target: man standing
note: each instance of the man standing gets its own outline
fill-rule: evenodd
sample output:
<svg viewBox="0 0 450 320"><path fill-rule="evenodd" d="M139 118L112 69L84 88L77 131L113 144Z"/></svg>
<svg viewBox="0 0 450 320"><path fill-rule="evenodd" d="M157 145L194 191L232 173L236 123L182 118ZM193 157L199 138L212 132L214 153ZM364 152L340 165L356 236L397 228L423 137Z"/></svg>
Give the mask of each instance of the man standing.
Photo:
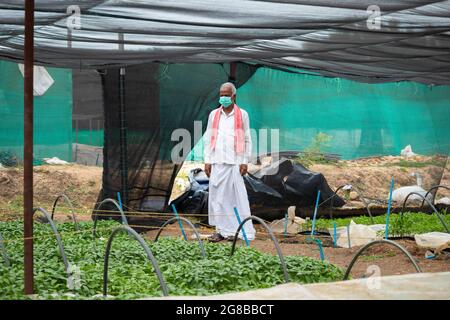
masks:
<svg viewBox="0 0 450 320"><path fill-rule="evenodd" d="M209 179L208 213L210 225L216 226L216 232L208 239L214 243L225 239L232 240L239 225L234 210L235 206L242 221L251 215L248 197L243 178L247 171L247 165L251 155L252 146L248 113L236 105L236 87L228 81L220 87L220 107L212 111L209 115L207 129L204 139L205 155L205 172ZM251 220L243 226L248 240L255 240L255 231ZM241 229L239 239L243 237Z"/></svg>

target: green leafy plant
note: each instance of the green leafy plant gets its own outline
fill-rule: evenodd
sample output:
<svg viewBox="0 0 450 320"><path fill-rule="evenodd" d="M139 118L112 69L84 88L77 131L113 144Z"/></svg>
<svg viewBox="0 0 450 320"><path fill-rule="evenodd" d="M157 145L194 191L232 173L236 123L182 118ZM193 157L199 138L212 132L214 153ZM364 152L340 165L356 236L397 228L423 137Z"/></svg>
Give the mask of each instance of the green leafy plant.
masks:
<svg viewBox="0 0 450 320"><path fill-rule="evenodd" d="M277 256L263 253L249 247L238 247L234 255L230 257L231 244L204 243L207 259L202 259L197 242L188 242L178 238L168 238L164 237L157 242L147 242L155 256L168 286L170 295L207 295L269 287L283 283L283 273ZM80 232L74 232L73 223L58 223L57 227L61 235L69 262L79 268L81 286L69 293L64 265L58 252L55 238L47 224L35 224L34 264L35 270L35 299L90 299L102 293L103 261L107 239L113 229L118 226L117 222L100 220L98 226L99 238L94 244L92 237L92 222L80 222ZM137 242L124 234L119 234L113 244L110 259L108 289L108 293L116 299L131 299L162 295L159 283L151 265L147 260L144 252ZM11 262L11 269L0 262L0 299L29 299L23 293L23 221L0 222L0 231L3 235ZM343 270L329 263L302 256L286 256L286 262L291 281L302 283L309 283L342 280Z"/></svg>
<svg viewBox="0 0 450 320"><path fill-rule="evenodd" d="M296 156L295 161L299 162L306 167L309 167L314 164L324 164L335 163L325 158L323 153L323 149L330 146L329 143L333 137L324 133L319 132L312 140L309 146L306 148Z"/></svg>
<svg viewBox="0 0 450 320"><path fill-rule="evenodd" d="M16 155L10 151L0 151L0 164L1 164L6 167L13 167L18 165L19 163L19 162Z"/></svg>
<svg viewBox="0 0 450 320"><path fill-rule="evenodd" d="M444 167L445 165L446 160L436 156L433 156L431 160L427 161L420 161L422 162L412 160L408 160L402 159L396 162L388 163L387 163L383 166L398 166L402 168L421 168L429 166L433 166Z"/></svg>
<svg viewBox="0 0 450 320"><path fill-rule="evenodd" d="M435 214L429 214L420 212L416 213L410 212L405 212L402 220L400 214L391 214L389 218L389 236L410 236L418 234L436 231L441 232L445 232L445 229ZM327 230L332 228L335 221L337 227L348 226L351 220L358 224L370 225L373 224L386 224L386 215L374 216L372 222L369 216L361 216L348 218L326 219L325 218L317 219L316 224L316 228L319 230ZM450 225L450 215L444 211L440 213L447 225ZM381 233L384 237L384 232Z"/></svg>

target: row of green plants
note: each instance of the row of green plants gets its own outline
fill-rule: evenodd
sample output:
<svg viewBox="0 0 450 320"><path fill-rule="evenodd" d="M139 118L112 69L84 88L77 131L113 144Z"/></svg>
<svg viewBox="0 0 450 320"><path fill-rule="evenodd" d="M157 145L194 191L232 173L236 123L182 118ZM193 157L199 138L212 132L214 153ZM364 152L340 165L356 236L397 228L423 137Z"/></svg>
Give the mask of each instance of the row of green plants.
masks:
<svg viewBox="0 0 450 320"><path fill-rule="evenodd" d="M416 234L421 234L435 231L440 232L446 232L445 228L435 214L429 214L421 212L405 212L402 219L400 214L391 214L389 218L389 235L394 237L399 236L412 236ZM317 219L316 224L316 230L321 230L326 231L334 226L335 222L337 227L348 226L351 220L358 224L370 225L375 224L386 224L386 213L385 215L375 216L373 218L373 223L369 216L360 216L344 218L329 219L323 218ZM440 212L441 216L448 226L450 226L450 214L445 212ZM311 230L312 221L309 219L304 229Z"/></svg>
<svg viewBox="0 0 450 320"><path fill-rule="evenodd" d="M0 223L0 228L11 263L9 268L0 259L0 299L91 299L102 293L103 270L104 257L107 239L118 223L110 221L100 221L98 226L99 238L94 243L92 235L93 222L80 222L80 232L76 232L72 223L58 223L57 227L61 234L68 259L79 277L74 277L74 290L68 290L66 273L52 232L47 224L35 223L34 258L36 296L28 297L23 295L23 225L22 221ZM147 242L158 262L171 295L208 295L270 287L285 282L278 257L260 252L255 249L242 246L230 258L231 244L204 243L207 259L202 258L197 242L190 242L177 238L164 237L157 242ZM108 293L116 299L130 299L162 295L159 283L151 265L147 260L144 252L137 242L125 234L120 234L114 241L110 258ZM343 270L329 263L302 256L285 256L286 262L291 281L302 283L312 283L342 280Z"/></svg>

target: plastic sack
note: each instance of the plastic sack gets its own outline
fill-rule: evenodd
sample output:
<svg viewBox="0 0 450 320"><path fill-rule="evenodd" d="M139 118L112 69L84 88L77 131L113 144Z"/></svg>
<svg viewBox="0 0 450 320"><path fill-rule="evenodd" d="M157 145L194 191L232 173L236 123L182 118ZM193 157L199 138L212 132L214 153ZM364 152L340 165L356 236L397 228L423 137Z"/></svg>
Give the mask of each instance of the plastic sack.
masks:
<svg viewBox="0 0 450 320"><path fill-rule="evenodd" d="M36 96L41 96L53 85L54 81L50 74L47 71L44 66L34 66L33 73L33 95ZM20 71L22 74L23 77L24 75L24 65L22 64L18 64Z"/></svg>
<svg viewBox="0 0 450 320"><path fill-rule="evenodd" d="M63 165L68 164L68 162L60 159L57 157L53 157L51 158L45 158L43 159L45 163L50 164L59 165Z"/></svg>
<svg viewBox="0 0 450 320"><path fill-rule="evenodd" d="M411 157L416 155L412 150L412 149L411 145L407 145L404 149L401 150L401 156L406 157Z"/></svg>
<svg viewBox="0 0 450 320"><path fill-rule="evenodd" d="M274 233L285 233L285 229L288 234L296 234L300 232L303 224L307 221L306 220L295 216L295 211L296 207L291 205L288 209L288 215L287 219L288 221L286 223L286 218L284 218L280 220L276 220L271 223L270 226Z"/></svg>
<svg viewBox="0 0 450 320"><path fill-rule="evenodd" d="M413 192L417 192L425 197L427 191L426 191L422 188L416 185L417 186L409 186L401 187L397 189L394 190L392 194L392 200L399 203L403 203L409 193ZM410 200L411 201L418 200L422 201L424 199L419 196L414 194L408 198L408 204ZM431 201L433 196L430 194L428 194L427 197L428 200Z"/></svg>
<svg viewBox="0 0 450 320"><path fill-rule="evenodd" d="M382 234L385 230L385 225L381 224L372 225L366 226L368 225L356 224L352 219L349 226L341 227L336 228L336 245L340 247L347 248L355 247L364 245L375 240L383 238ZM334 242L334 228L329 228L328 230ZM350 242L349 239L349 235L350 237Z"/></svg>
<svg viewBox="0 0 450 320"><path fill-rule="evenodd" d="M446 233L438 232L432 232L423 234L415 235L414 237L416 242L418 246L424 248L429 249L433 249L435 253L435 254L449 247L450 241L450 234Z"/></svg>
<svg viewBox="0 0 450 320"><path fill-rule="evenodd" d="M446 197L444 197L440 199L436 201L435 200L435 204L441 204L445 205L450 206L450 198Z"/></svg>

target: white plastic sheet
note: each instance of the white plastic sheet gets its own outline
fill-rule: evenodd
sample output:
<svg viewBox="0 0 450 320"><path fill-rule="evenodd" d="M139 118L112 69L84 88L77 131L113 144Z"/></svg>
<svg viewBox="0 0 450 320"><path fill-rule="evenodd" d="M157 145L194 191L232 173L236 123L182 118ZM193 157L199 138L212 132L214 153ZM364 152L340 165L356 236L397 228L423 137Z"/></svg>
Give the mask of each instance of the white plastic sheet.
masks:
<svg viewBox="0 0 450 320"><path fill-rule="evenodd" d="M406 198L411 192L415 192L425 197L427 191L420 187L416 185L417 186L405 186L394 190L392 194L392 200L399 203L403 203ZM408 203L411 201L421 201L424 199L423 198L415 194L414 194L408 197ZM432 201L432 194L428 194L427 197L428 201Z"/></svg>
<svg viewBox="0 0 450 320"><path fill-rule="evenodd" d="M356 224L352 219L349 226L340 227L336 228L336 236L337 240L336 242L337 246L345 248L349 248L364 245L375 240L382 238L385 231L385 225L381 224L372 225L368 225ZM328 230L334 241L334 228L329 228Z"/></svg>
<svg viewBox="0 0 450 320"><path fill-rule="evenodd" d="M68 164L68 162L60 159L56 157L51 157L53 158L45 158L43 159L45 163L49 164L58 165L63 165Z"/></svg>
<svg viewBox="0 0 450 320"><path fill-rule="evenodd" d="M427 233L414 236L416 242L418 246L423 248L430 249L434 250L435 254L449 247L450 243L450 234L446 233L438 232L429 232L431 233Z"/></svg>
<svg viewBox="0 0 450 320"><path fill-rule="evenodd" d="M33 73L33 95L36 96L40 96L44 95L47 90L53 85L54 81L50 74L49 74L45 68L46 67L38 66L34 66ZM19 67L21 74L22 72L22 76L24 76L24 65L19 63Z"/></svg>

